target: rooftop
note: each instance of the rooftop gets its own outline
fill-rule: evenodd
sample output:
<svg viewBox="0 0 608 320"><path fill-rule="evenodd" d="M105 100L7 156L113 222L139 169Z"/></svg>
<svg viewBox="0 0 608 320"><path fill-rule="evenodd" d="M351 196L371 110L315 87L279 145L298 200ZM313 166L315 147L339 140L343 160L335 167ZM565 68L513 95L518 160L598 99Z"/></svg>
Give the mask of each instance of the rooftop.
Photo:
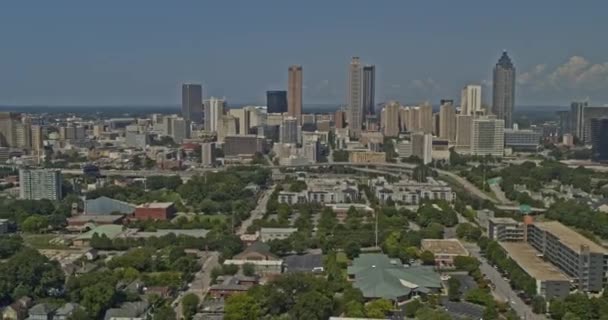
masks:
<svg viewBox="0 0 608 320"><path fill-rule="evenodd" d="M550 281L570 281L561 271L559 271L556 267L540 258L537 251L528 244L523 242L500 242L500 244L507 252L509 257L515 261L524 271L537 280Z"/></svg>
<svg viewBox="0 0 608 320"><path fill-rule="evenodd" d="M298 229L296 228L261 228L260 231L260 233L293 233L298 231Z"/></svg>
<svg viewBox="0 0 608 320"><path fill-rule="evenodd" d="M165 209L169 207L174 204L171 202L150 202L152 203L148 203L142 204L137 206L137 208L158 208Z"/></svg>
<svg viewBox="0 0 608 320"><path fill-rule="evenodd" d="M495 217L493 218L489 218L488 220L495 224L516 224L519 222L511 218L503 217Z"/></svg>
<svg viewBox="0 0 608 320"><path fill-rule="evenodd" d="M547 222L535 222L534 225L538 228L552 234L559 239L559 241L577 253L581 253L581 246L587 246L591 252L595 252L599 253L608 254L608 249L596 243L573 230L556 221L549 221Z"/></svg>
<svg viewBox="0 0 608 320"><path fill-rule="evenodd" d="M138 232L131 237L138 238L146 238L154 236L159 237L165 236L169 234L174 234L177 236L188 236L192 237L201 238L205 237L209 232L209 230L203 229L159 229L154 232Z"/></svg>
<svg viewBox="0 0 608 320"><path fill-rule="evenodd" d="M124 230L122 225L115 225L111 224L109 225L102 225L95 228L91 230L76 237L77 240L88 240L92 238L95 233L96 233L100 236L104 235L111 239L118 237Z"/></svg>
<svg viewBox="0 0 608 320"><path fill-rule="evenodd" d="M459 240L455 239L423 239L421 242L421 247L423 250L427 250L435 254L446 254L462 256L468 256L469 253L460 242Z"/></svg>

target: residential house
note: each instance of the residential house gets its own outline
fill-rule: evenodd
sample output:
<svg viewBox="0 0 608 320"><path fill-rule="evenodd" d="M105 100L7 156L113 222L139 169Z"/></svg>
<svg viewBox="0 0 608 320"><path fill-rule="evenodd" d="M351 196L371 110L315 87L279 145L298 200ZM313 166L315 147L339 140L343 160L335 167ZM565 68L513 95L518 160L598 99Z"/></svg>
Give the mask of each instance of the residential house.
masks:
<svg viewBox="0 0 608 320"><path fill-rule="evenodd" d="M32 299L28 297L22 297L8 306L2 310L2 320L22 320L26 318L28 310L28 308L32 306Z"/></svg>
<svg viewBox="0 0 608 320"><path fill-rule="evenodd" d="M303 255L291 255L284 258L284 272L305 272L320 273L324 271L323 262L323 254L305 254Z"/></svg>
<svg viewBox="0 0 608 320"><path fill-rule="evenodd" d="M46 303L39 303L30 308L28 312L29 316L26 320L51 320L53 319L56 308Z"/></svg>
<svg viewBox="0 0 608 320"><path fill-rule="evenodd" d="M120 308L112 308L107 310L104 317L104 320L143 320L147 319L147 315L149 307L148 302L144 301L139 301L135 302L126 302L121 305Z"/></svg>
<svg viewBox="0 0 608 320"><path fill-rule="evenodd" d="M76 310L81 309L80 305L75 303L70 303L65 304L61 307L55 311L55 316L54 314L53 320L68 320Z"/></svg>

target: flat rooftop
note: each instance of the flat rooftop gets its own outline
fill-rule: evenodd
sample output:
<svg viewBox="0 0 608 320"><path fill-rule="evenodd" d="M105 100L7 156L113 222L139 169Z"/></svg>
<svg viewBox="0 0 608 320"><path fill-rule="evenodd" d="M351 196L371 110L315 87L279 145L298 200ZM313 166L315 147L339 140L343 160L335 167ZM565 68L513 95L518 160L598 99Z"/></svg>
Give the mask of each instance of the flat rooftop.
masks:
<svg viewBox="0 0 608 320"><path fill-rule="evenodd" d="M565 226L559 222L555 221L550 221L546 222L535 222L534 225L538 228L552 234L556 237L565 245L575 252L580 253L581 251L581 246L587 246L591 252L608 254L608 249L596 243L570 228Z"/></svg>
<svg viewBox="0 0 608 320"><path fill-rule="evenodd" d="M490 221L494 223L495 224L516 224L519 222L512 218L502 217L497 217L488 219Z"/></svg>
<svg viewBox="0 0 608 320"><path fill-rule="evenodd" d="M570 279L553 265L545 261L537 255L540 254L535 249L525 242L500 242L500 244L507 252L508 256L512 259L527 273L532 277L538 280L545 281L569 281Z"/></svg>
<svg viewBox="0 0 608 320"><path fill-rule="evenodd" d="M470 254L464 247L458 239L423 239L421 242L421 247L423 250L427 250L435 254L445 254L463 256L467 256Z"/></svg>
<svg viewBox="0 0 608 320"><path fill-rule="evenodd" d="M152 203L148 203L142 204L137 206L137 208L161 208L165 209L169 207L174 204L171 202L150 202Z"/></svg>

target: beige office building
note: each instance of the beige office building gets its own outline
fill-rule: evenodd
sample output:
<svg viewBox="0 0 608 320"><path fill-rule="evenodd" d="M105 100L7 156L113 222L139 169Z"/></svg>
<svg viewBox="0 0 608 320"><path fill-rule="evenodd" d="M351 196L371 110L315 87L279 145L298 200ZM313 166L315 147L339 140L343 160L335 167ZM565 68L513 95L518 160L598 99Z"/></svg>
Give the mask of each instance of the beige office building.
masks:
<svg viewBox="0 0 608 320"><path fill-rule="evenodd" d="M399 103L395 102L396 101L391 101L384 107L381 113L381 120L384 136L389 137L397 137L400 131L399 128L399 115L400 107Z"/></svg>
<svg viewBox="0 0 608 320"><path fill-rule="evenodd" d="M456 144L457 148L462 149L469 149L471 144L471 133L473 116L467 115L456 115Z"/></svg>
<svg viewBox="0 0 608 320"><path fill-rule="evenodd" d="M451 104L445 104L440 107L439 118L439 137L447 140L452 143L456 141L456 114L454 106Z"/></svg>
<svg viewBox="0 0 608 320"><path fill-rule="evenodd" d="M386 152L360 151L352 151L349 155L349 162L354 163L384 163L386 160Z"/></svg>
<svg viewBox="0 0 608 320"><path fill-rule="evenodd" d="M43 151L43 144L44 138L43 134L42 127L38 125L33 125L32 124L31 129L32 149L35 155L39 156L42 155Z"/></svg>
<svg viewBox="0 0 608 320"><path fill-rule="evenodd" d="M16 135L17 127L20 122L20 115L16 113L8 112L0 112L0 147L16 147L17 143L17 133Z"/></svg>
<svg viewBox="0 0 608 320"><path fill-rule="evenodd" d="M482 111L481 104L481 85L467 85L462 89L461 96L461 114L466 115L476 115Z"/></svg>
<svg viewBox="0 0 608 320"><path fill-rule="evenodd" d="M302 101L303 97L302 90L303 83L302 66L298 65L293 65L289 67L288 74L288 116L294 117L298 119L299 123L301 123L302 107Z"/></svg>
<svg viewBox="0 0 608 320"><path fill-rule="evenodd" d="M232 135L236 135L237 133L237 118L231 115L225 115L220 118L220 122L218 128L217 138L218 142L219 142L223 143L226 137L227 136Z"/></svg>
<svg viewBox="0 0 608 320"><path fill-rule="evenodd" d="M426 103L418 107L418 130L419 130L425 133L433 133L433 115L432 106L428 103Z"/></svg>

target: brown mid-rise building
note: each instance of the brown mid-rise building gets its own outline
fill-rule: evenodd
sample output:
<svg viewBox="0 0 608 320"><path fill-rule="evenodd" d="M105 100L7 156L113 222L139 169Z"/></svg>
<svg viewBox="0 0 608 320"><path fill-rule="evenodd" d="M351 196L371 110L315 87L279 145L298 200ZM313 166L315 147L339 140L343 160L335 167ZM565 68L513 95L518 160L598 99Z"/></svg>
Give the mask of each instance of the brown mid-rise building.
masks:
<svg viewBox="0 0 608 320"><path fill-rule="evenodd" d="M147 203L137 206L134 213L134 218L141 220L150 220L148 219L157 220L168 220L172 219L177 211L173 203L169 202L154 202L150 203Z"/></svg>
<svg viewBox="0 0 608 320"><path fill-rule="evenodd" d="M289 116L297 118L299 123L301 123L302 107L302 66L298 65L293 65L289 67L288 76L288 114Z"/></svg>

